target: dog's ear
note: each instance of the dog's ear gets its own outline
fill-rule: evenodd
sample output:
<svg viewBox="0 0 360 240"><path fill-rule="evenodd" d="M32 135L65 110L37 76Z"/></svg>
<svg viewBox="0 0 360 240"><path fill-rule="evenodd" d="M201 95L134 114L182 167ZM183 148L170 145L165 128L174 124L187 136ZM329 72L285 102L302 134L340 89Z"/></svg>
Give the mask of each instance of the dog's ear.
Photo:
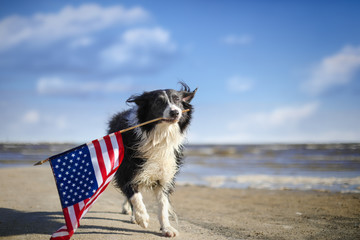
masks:
<svg viewBox="0 0 360 240"><path fill-rule="evenodd" d="M182 95L182 101L189 103L190 103L190 102L193 98L194 97L196 92L199 89L197 88L192 92L191 93L190 88L186 83L182 82L180 82L178 83L182 85L182 86L180 91Z"/></svg>
<svg viewBox="0 0 360 240"><path fill-rule="evenodd" d="M145 94L141 94L143 95L133 95L125 102L130 103L134 103L139 106L141 105L145 102L146 102Z"/></svg>
<svg viewBox="0 0 360 240"><path fill-rule="evenodd" d="M182 91L182 101L189 103L190 103L190 102L193 98L194 97L196 92L197 92L198 88L197 88L192 92Z"/></svg>

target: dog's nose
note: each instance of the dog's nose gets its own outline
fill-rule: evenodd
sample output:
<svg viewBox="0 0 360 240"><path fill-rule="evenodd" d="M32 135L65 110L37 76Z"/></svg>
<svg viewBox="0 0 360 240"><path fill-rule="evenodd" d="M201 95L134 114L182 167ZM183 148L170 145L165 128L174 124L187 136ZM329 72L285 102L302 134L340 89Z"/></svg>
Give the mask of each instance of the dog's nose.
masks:
<svg viewBox="0 0 360 240"><path fill-rule="evenodd" d="M179 116L179 111L177 110L171 110L169 114L171 116L169 117L176 118Z"/></svg>

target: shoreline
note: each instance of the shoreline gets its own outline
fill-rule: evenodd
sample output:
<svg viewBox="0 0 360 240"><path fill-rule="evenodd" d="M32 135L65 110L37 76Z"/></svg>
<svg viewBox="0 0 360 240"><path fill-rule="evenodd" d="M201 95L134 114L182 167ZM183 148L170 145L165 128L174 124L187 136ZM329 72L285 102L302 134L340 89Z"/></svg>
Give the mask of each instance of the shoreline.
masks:
<svg viewBox="0 0 360 240"><path fill-rule="evenodd" d="M360 194L291 190L268 190L215 188L196 186L183 185L177 187L171 199L179 220L178 226L172 220L172 225L179 230L180 234L176 239L306 239L360 239ZM52 233L64 224L60 203L54 180L49 166L41 167L0 168L0 239L48 239ZM144 194L144 201L150 216L150 224L147 230L129 222L130 216L120 214L123 196L110 184L108 188L82 220L78 229L72 239L97 239L101 238L112 239L164 239L160 234L156 213L157 207L153 197L149 193Z"/></svg>

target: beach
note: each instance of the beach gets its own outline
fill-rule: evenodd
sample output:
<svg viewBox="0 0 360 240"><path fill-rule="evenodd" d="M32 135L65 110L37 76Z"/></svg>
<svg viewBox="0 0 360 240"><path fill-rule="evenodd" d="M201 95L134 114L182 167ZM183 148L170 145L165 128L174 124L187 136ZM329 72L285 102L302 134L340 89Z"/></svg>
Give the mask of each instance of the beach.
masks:
<svg viewBox="0 0 360 240"><path fill-rule="evenodd" d="M178 225L172 220L172 225L179 230L180 234L176 239L346 239L360 239L360 193L347 193L312 191L284 190L216 188L188 185L177 186L171 200L178 217ZM4 168L0 169L0 239L49 239L52 233L64 224L60 203L51 170L47 163L42 166L34 167ZM160 233L156 214L157 206L151 194L145 194L144 198L150 217L150 226L146 229L131 223L128 215L121 214L121 205L124 198L113 186L110 185L82 220L81 225L75 233L72 239L164 239Z"/></svg>

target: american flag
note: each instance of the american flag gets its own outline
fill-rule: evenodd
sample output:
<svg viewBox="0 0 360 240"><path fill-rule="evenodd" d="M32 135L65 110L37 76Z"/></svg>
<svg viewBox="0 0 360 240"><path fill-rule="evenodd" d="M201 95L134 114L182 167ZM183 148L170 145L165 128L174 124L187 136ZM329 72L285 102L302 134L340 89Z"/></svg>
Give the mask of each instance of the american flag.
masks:
<svg viewBox="0 0 360 240"><path fill-rule="evenodd" d="M117 132L96 140L90 143L84 144L65 152L51 157L50 161L60 198L66 225L57 230L50 239L70 239L79 226L80 219L84 216L97 199L106 188L120 165L122 161L124 153L122 138L121 133Z"/></svg>

